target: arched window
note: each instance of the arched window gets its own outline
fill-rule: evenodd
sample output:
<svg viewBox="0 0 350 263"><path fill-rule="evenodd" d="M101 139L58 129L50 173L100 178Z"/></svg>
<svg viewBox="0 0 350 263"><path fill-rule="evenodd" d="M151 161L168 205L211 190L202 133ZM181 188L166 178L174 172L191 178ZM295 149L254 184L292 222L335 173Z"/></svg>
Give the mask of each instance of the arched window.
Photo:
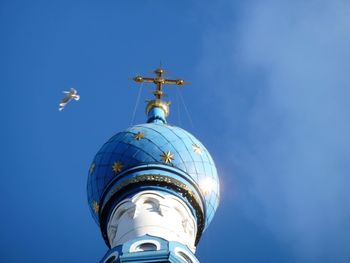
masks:
<svg viewBox="0 0 350 263"><path fill-rule="evenodd" d="M190 257L181 251L177 253L179 254L178 255L180 258L182 260L186 263L193 263L193 262Z"/></svg>
<svg viewBox="0 0 350 263"><path fill-rule="evenodd" d="M140 240L131 245L130 250L128 251L133 252L152 251L160 250L160 244L158 241L154 240Z"/></svg>
<svg viewBox="0 0 350 263"><path fill-rule="evenodd" d="M175 253L179 258L182 262L187 263L194 263L199 262L195 260L194 261L193 256L191 256L188 252L181 248L177 247L175 249Z"/></svg>
<svg viewBox="0 0 350 263"><path fill-rule="evenodd" d="M144 243L139 245L138 245L135 250L136 251L153 251L157 250L157 246L155 244L151 243Z"/></svg>
<svg viewBox="0 0 350 263"><path fill-rule="evenodd" d="M117 258L115 255L112 255L112 256L108 258L105 262L106 263L114 263Z"/></svg>

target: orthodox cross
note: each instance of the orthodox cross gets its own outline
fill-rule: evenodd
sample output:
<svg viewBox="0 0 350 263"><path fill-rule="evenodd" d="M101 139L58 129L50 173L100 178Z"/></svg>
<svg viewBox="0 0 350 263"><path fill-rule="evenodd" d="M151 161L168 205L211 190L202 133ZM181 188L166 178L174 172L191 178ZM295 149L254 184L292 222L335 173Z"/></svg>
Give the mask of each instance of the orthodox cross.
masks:
<svg viewBox="0 0 350 263"><path fill-rule="evenodd" d="M138 76L134 77L133 80L138 83L147 82L156 84L157 87L155 91L153 92L156 99L160 100L164 95L163 88L162 84L172 84L180 86L185 85L185 81L182 79L174 79L176 80L162 78L164 73L165 73L165 69L159 68L154 71L155 75L157 76L153 78Z"/></svg>

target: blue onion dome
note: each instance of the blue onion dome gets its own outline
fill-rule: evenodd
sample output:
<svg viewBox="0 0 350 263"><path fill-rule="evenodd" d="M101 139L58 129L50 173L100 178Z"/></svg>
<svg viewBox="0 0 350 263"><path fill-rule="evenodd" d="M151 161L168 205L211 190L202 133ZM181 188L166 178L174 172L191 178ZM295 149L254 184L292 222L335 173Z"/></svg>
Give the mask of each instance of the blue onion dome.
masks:
<svg viewBox="0 0 350 263"><path fill-rule="evenodd" d="M169 112L169 104L159 99L156 99L148 103L146 111L148 115L148 123L136 125L114 135L103 145L96 155L90 166L87 185L88 201L94 219L100 225L103 236L106 240L105 225L114 205L125 198L139 191L151 189L169 192L176 195L185 201L191 209L198 225L197 242L202 233L212 220L219 203L219 182L216 168L213 160L208 151L201 142L188 132L178 127L173 126L166 123L166 117Z"/></svg>

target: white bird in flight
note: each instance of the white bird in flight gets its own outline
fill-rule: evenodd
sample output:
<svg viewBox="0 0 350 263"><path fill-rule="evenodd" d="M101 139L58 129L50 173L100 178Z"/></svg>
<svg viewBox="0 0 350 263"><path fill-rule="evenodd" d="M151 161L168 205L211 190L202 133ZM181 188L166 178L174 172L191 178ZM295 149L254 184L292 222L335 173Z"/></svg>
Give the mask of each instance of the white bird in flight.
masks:
<svg viewBox="0 0 350 263"><path fill-rule="evenodd" d="M74 99L74 100L78 101L80 98L81 97L77 94L77 90L76 90L73 88L71 88L70 91L63 91L64 94L66 94L64 98L63 98L59 104L59 111L62 111L69 102Z"/></svg>

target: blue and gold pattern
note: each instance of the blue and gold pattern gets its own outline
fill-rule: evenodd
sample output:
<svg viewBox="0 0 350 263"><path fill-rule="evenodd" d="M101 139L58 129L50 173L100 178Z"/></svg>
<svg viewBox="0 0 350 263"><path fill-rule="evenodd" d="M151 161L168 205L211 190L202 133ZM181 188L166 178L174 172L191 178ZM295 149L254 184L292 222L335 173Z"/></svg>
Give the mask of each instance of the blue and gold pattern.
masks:
<svg viewBox="0 0 350 263"><path fill-rule="evenodd" d="M111 168L118 160L122 166L116 167L118 171L125 170L142 165L153 164L162 164L168 166L160 156L168 152L172 155L171 165L185 173L190 179L196 183L199 187L202 181L209 177L214 184L211 192L203 196L206 213L205 218L206 227L212 219L219 203L219 183L215 165L209 153L201 143L192 135L186 131L178 127L172 126L162 123L146 123L144 124L136 125L114 135L110 140L105 143L95 157L93 162L95 163L94 176L90 176L88 180L88 196L90 204L94 200L100 200L108 185L117 178L120 172L116 173ZM135 140L134 136L140 132L148 135L141 140ZM95 220L99 222L98 218L91 207ZM194 148L194 144L201 151L201 155Z"/></svg>

